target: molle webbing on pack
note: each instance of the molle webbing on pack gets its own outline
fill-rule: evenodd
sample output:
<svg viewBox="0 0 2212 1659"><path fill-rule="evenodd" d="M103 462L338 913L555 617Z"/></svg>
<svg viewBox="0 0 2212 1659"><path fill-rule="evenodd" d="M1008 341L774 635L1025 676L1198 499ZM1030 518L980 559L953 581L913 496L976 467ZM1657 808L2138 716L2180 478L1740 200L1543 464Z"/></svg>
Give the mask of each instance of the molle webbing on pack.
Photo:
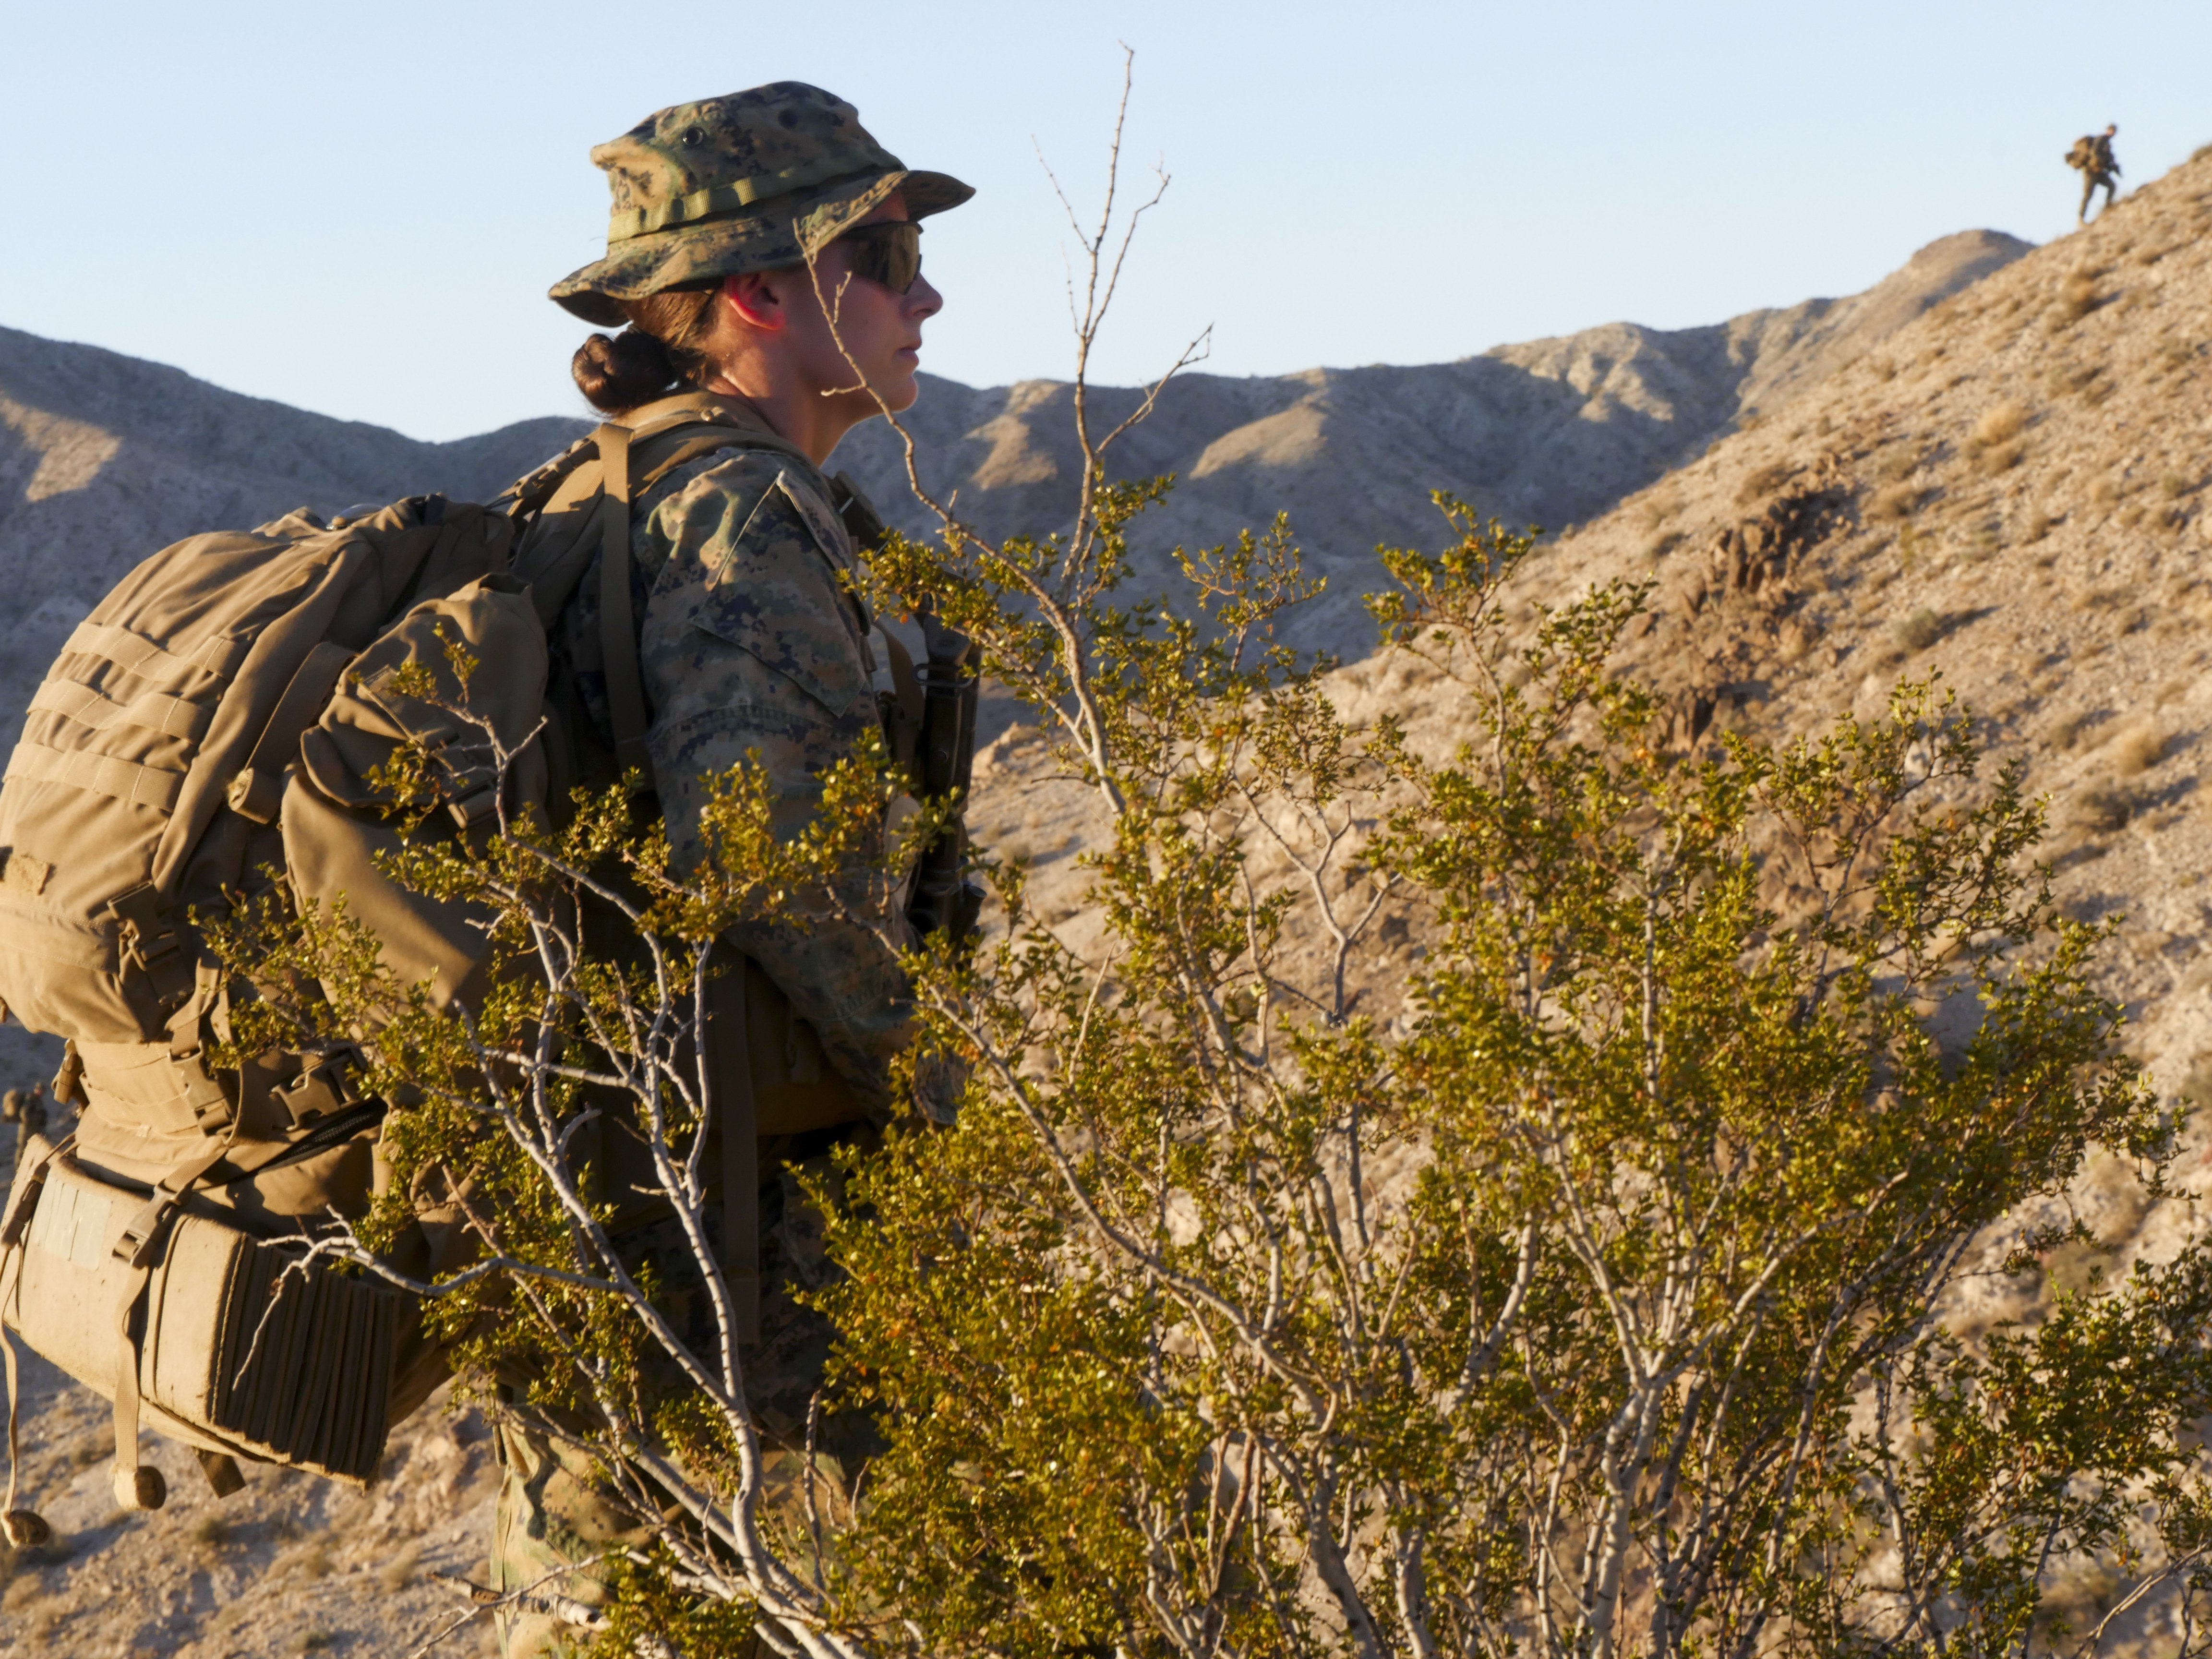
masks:
<svg viewBox="0 0 2212 1659"><path fill-rule="evenodd" d="M91 1045L158 1044L190 1066L221 988L203 982L201 954L179 912L247 884L249 838L223 827L287 818L304 738L313 733L349 665L404 617L464 601L489 617L524 587L542 625L556 615L617 520L625 574L629 497L686 461L733 445L796 453L746 410L696 396L655 406L635 430L605 429L516 485L501 509L419 497L331 526L303 512L252 531L196 536L154 555L111 592L75 632L39 690L0 791L0 1001L27 1026ZM370 869L368 836L343 834L319 794L277 848L257 845L253 860L292 865L296 845L335 878ZM432 953L448 991L468 976L441 945ZM423 907L430 932L453 941L457 923ZM209 1133L225 1126L200 1100L192 1106ZM612 460L626 460L623 483L605 489ZM485 659L495 678L513 665L497 654ZM642 691L629 713L642 725Z"/></svg>
<svg viewBox="0 0 2212 1659"><path fill-rule="evenodd" d="M196 536L154 555L108 594L70 637L36 695L0 789L0 849L27 878L0 878L0 999L27 1026L94 1043L169 1042L171 1017L191 998L198 953L177 931L179 893L219 886L230 872L193 868L210 852L208 831L223 809L264 810L279 786L283 755L314 716L339 668L424 587L447 592L505 565L514 526L505 515L428 497L332 527L302 514L248 532ZM216 837L216 854L230 852L235 838Z"/></svg>

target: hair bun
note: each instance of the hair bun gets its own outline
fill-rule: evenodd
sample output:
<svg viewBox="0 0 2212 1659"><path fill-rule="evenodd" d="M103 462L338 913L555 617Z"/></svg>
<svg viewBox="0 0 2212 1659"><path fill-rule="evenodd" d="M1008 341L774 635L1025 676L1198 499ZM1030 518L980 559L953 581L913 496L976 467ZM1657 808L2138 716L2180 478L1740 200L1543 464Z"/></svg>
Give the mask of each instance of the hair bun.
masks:
<svg viewBox="0 0 2212 1659"><path fill-rule="evenodd" d="M572 376L585 398L599 410L617 414L653 401L675 390L681 377L667 346L659 338L632 325L616 336L595 333L586 339L572 357Z"/></svg>

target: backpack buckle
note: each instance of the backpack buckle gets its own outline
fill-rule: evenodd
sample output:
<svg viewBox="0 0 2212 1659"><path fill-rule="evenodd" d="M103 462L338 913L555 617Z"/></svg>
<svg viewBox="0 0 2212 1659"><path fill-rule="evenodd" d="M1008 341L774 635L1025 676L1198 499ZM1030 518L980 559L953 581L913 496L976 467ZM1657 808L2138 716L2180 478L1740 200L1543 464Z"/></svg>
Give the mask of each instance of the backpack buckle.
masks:
<svg viewBox="0 0 2212 1659"><path fill-rule="evenodd" d="M164 922L155 889L150 883L143 883L110 900L106 913L117 927L117 945L119 966L144 972L178 948L179 940L173 926Z"/></svg>
<svg viewBox="0 0 2212 1659"><path fill-rule="evenodd" d="M82 1085L84 1066L74 1039L66 1039L62 1061L50 1086L52 1097L58 1104L82 1106L88 1103Z"/></svg>
<svg viewBox="0 0 2212 1659"><path fill-rule="evenodd" d="M246 767L234 777L226 792L227 803L234 812L254 823L265 826L275 822L280 811L284 779L281 774L266 768Z"/></svg>
<svg viewBox="0 0 2212 1659"><path fill-rule="evenodd" d="M278 1085L270 1093L289 1115L294 1128L304 1128L348 1107L360 1103L365 1097L355 1080L352 1064L345 1055L333 1054L308 1067L289 1084Z"/></svg>
<svg viewBox="0 0 2212 1659"><path fill-rule="evenodd" d="M124 1227L112 1247L112 1256L136 1270L148 1266L155 1255L167 1221L185 1199L228 1153L229 1142L206 1150L156 1184L145 1203Z"/></svg>
<svg viewBox="0 0 2212 1659"><path fill-rule="evenodd" d="M127 1222L113 1246L112 1255L134 1269L145 1266L151 1258L154 1246L176 1195L157 1187L152 1198Z"/></svg>
<svg viewBox="0 0 2212 1659"><path fill-rule="evenodd" d="M135 921L125 921L118 938L118 961L124 968L149 974L155 964L175 951L178 942L173 931L153 933L144 930Z"/></svg>
<svg viewBox="0 0 2212 1659"><path fill-rule="evenodd" d="M465 797L449 800L446 809L459 828L465 831L471 830L495 813L500 803L499 789L495 786L482 788Z"/></svg>
<svg viewBox="0 0 2212 1659"><path fill-rule="evenodd" d="M196 1054L187 1060L197 1075L187 1079L188 1085L194 1085L188 1099L196 1123L204 1134L212 1136L232 1126L237 1114L222 1087L206 1071Z"/></svg>

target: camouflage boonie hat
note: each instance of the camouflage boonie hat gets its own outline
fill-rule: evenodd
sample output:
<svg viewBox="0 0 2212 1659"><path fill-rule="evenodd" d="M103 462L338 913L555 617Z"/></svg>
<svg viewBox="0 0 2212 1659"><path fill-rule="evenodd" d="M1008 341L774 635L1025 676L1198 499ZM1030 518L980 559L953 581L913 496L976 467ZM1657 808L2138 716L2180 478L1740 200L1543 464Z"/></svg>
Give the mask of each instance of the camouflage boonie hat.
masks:
<svg viewBox="0 0 2212 1659"><path fill-rule="evenodd" d="M908 170L861 127L854 107L819 88L782 81L721 97L665 108L590 155L608 174L613 199L606 256L555 283L550 297L593 325L618 325L627 319L613 302L744 272L798 264L900 191L915 220L958 205L974 194L970 187L945 174Z"/></svg>

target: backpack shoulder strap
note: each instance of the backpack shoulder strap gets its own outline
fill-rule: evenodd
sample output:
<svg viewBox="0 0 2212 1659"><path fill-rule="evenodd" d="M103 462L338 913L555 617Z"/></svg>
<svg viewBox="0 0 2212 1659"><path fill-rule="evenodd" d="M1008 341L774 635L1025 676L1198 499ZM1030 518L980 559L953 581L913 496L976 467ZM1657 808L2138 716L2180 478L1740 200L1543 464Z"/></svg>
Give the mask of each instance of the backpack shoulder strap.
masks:
<svg viewBox="0 0 2212 1659"><path fill-rule="evenodd" d="M568 473L555 497L582 493L590 465L599 493L599 602L602 659L618 764L623 772L650 773L646 742L648 718L639 662L630 586L632 503L636 495L691 460L726 449L763 449L813 465L802 450L769 428L756 411L715 398L688 395L641 410L635 424L606 423L591 435L597 465L586 463ZM580 570L581 559L562 559L576 568L558 587L536 595L537 608L549 623ZM517 569L536 591L540 573Z"/></svg>
<svg viewBox="0 0 2212 1659"><path fill-rule="evenodd" d="M631 430L610 422L595 434L602 471L601 545L599 600L603 665L609 708L614 729L617 765L625 776L634 769L642 774L650 771L646 741L647 721L631 609L630 567Z"/></svg>

